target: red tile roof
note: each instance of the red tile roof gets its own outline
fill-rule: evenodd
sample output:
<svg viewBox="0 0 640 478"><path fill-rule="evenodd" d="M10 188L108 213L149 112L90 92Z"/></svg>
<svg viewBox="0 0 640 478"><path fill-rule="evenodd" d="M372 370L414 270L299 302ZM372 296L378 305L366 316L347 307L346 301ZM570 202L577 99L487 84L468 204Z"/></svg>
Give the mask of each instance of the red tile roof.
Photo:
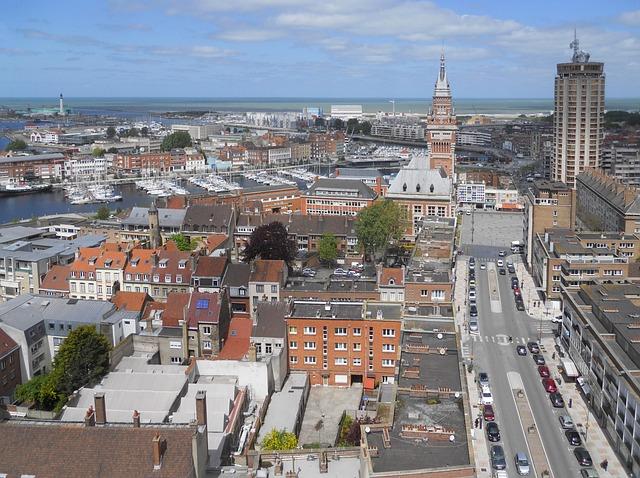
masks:
<svg viewBox="0 0 640 478"><path fill-rule="evenodd" d="M188 318L187 318L189 327L196 327L200 323L218 323L221 309L220 293L197 292L193 292L189 301Z"/></svg>
<svg viewBox="0 0 640 478"><path fill-rule="evenodd" d="M179 327L179 321L184 320L185 316L185 307L187 307L189 303L190 294L181 292L173 292L168 294L164 313L162 315L163 326L168 327Z"/></svg>
<svg viewBox="0 0 640 478"><path fill-rule="evenodd" d="M150 301L146 303L141 319L146 321L153 320L155 315L155 311L161 311L163 316L166 308L166 303L157 302L153 301Z"/></svg>
<svg viewBox="0 0 640 478"><path fill-rule="evenodd" d="M40 289L55 291L69 292L69 281L70 265L62 265L56 264L47 273L41 284Z"/></svg>
<svg viewBox="0 0 640 478"><path fill-rule="evenodd" d="M251 265L251 269L249 281L252 282L281 282L284 278L284 272L286 269L286 263L282 260L272 260L256 259Z"/></svg>
<svg viewBox="0 0 640 478"><path fill-rule="evenodd" d="M154 249L146 249L136 248L131 251L130 258L125 268L125 273L132 274L144 274L151 275L153 267L153 256L157 251Z"/></svg>
<svg viewBox="0 0 640 478"><path fill-rule="evenodd" d="M200 256L197 263L195 272L192 274L197 277L222 277L226 268L228 260L227 257L222 257Z"/></svg>
<svg viewBox="0 0 640 478"><path fill-rule="evenodd" d="M142 313L146 302L151 299L148 294L144 292L119 291L112 297L111 302L115 304L118 309L123 309L132 312L138 312Z"/></svg>
<svg viewBox="0 0 640 478"><path fill-rule="evenodd" d="M207 251L210 253L219 248L223 244L227 241L228 237L226 234L211 234L207 236L206 245Z"/></svg>
<svg viewBox="0 0 640 478"><path fill-rule="evenodd" d="M228 334L223 347L218 356L218 359L225 360L240 360L247 354L250 344L250 339L253 326L253 321L249 318L234 317L230 322Z"/></svg>
<svg viewBox="0 0 640 478"><path fill-rule="evenodd" d="M19 345L7 334L0 328L0 359L15 349Z"/></svg>
<svg viewBox="0 0 640 478"><path fill-rule="evenodd" d="M380 276L379 285L385 286L389 285L393 285L400 286L404 285L404 270L401 268L382 268Z"/></svg>

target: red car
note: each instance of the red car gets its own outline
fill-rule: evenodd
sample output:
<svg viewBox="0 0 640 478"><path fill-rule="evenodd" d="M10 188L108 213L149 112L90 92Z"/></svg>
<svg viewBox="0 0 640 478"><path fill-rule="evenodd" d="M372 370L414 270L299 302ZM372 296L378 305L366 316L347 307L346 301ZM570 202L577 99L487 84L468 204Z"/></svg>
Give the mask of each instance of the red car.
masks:
<svg viewBox="0 0 640 478"><path fill-rule="evenodd" d="M491 422L495 420L495 416L493 408L491 405L484 405L483 410L483 417L485 421L491 421Z"/></svg>
<svg viewBox="0 0 640 478"><path fill-rule="evenodd" d="M546 366L540 365L542 366L538 366L538 372L541 378L549 378L550 376L550 372L548 367Z"/></svg>
<svg viewBox="0 0 640 478"><path fill-rule="evenodd" d="M549 393L556 393L557 391L557 386L554 379L550 378L546 378L542 380L542 383L546 392Z"/></svg>
<svg viewBox="0 0 640 478"><path fill-rule="evenodd" d="M520 288L517 287L513 289L513 292L515 296L521 296L521 292Z"/></svg>

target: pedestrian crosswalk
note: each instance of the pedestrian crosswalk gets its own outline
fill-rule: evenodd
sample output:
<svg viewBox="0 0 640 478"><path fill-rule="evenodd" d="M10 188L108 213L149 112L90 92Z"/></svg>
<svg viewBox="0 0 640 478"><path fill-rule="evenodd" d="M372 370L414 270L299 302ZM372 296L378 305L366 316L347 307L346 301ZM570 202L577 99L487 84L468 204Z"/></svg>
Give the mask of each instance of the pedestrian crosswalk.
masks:
<svg viewBox="0 0 640 478"><path fill-rule="evenodd" d="M471 341L477 343L486 343L490 344L492 343L500 345L519 344L525 344L532 341L538 341L538 336L532 337L512 337L512 342L509 341L509 336L502 334L491 335L475 334L470 334L468 340L463 343L463 346L470 343ZM542 335L545 335L545 331L543 329Z"/></svg>

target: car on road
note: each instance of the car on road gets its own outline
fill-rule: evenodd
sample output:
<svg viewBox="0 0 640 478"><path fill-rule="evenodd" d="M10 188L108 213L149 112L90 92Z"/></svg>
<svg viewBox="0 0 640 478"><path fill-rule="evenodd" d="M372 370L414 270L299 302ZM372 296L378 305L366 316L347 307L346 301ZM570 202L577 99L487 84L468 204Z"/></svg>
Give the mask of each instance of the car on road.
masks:
<svg viewBox="0 0 640 478"><path fill-rule="evenodd" d="M514 459L517 471L519 475L529 475L530 471L530 467L527 455L523 452L517 452Z"/></svg>
<svg viewBox="0 0 640 478"><path fill-rule="evenodd" d="M504 450L501 445L493 445L490 450L490 456L491 460L492 468L498 470L502 470L506 469L506 461L505 457Z"/></svg>
<svg viewBox="0 0 640 478"><path fill-rule="evenodd" d="M527 350L525 346L523 345L518 345L516 348L517 354L521 356L526 356L527 354Z"/></svg>
<svg viewBox="0 0 640 478"><path fill-rule="evenodd" d="M483 270L487 269L486 268L486 267L485 263L481 263L480 265L480 269Z"/></svg>
<svg viewBox="0 0 640 478"><path fill-rule="evenodd" d="M534 361L538 366L547 364L546 363L545 360L543 356L538 354L533 354L532 357Z"/></svg>
<svg viewBox="0 0 640 478"><path fill-rule="evenodd" d="M565 435L568 441L571 446L579 446L582 444L580 434L574 429L570 430L566 430Z"/></svg>
<svg viewBox="0 0 640 478"><path fill-rule="evenodd" d="M467 210L465 214L468 216L472 215L471 214L471 210Z"/></svg>
<svg viewBox="0 0 640 478"><path fill-rule="evenodd" d="M469 330L472 332L478 332L479 330L478 322L477 318L472 318L469 322Z"/></svg>
<svg viewBox="0 0 640 478"><path fill-rule="evenodd" d="M483 410L483 416L484 420L488 422L492 422L495 421L495 413L493 408L492 405L484 405Z"/></svg>
<svg viewBox="0 0 640 478"><path fill-rule="evenodd" d="M596 470L592 468L583 468L585 469L581 469L581 478L599 478L599 476Z"/></svg>
<svg viewBox="0 0 640 478"><path fill-rule="evenodd" d="M476 298L476 292L475 288L470 288L469 293L469 300L475 300Z"/></svg>
<svg viewBox="0 0 640 478"><path fill-rule="evenodd" d="M481 404L484 405L492 405L494 401L490 388L488 386L486 387L482 387L481 394Z"/></svg>
<svg viewBox="0 0 640 478"><path fill-rule="evenodd" d="M573 421L569 415L560 415L559 417L559 421L563 429L572 429L574 425Z"/></svg>
<svg viewBox="0 0 640 478"><path fill-rule="evenodd" d="M514 287L513 290L514 296L519 297L521 297L521 291L519 287Z"/></svg>
<svg viewBox="0 0 640 478"><path fill-rule="evenodd" d="M508 264L510 265L507 265L507 269L509 273L514 274L515 272L515 268L512 264Z"/></svg>
<svg viewBox="0 0 640 478"><path fill-rule="evenodd" d="M480 372L478 376L478 380L481 387L488 387L489 385L489 377L488 373L484 372Z"/></svg>
<svg viewBox="0 0 640 478"><path fill-rule="evenodd" d="M517 310L520 311L525 311L525 309L524 302L521 300L516 300L515 305Z"/></svg>
<svg viewBox="0 0 640 478"><path fill-rule="evenodd" d="M490 422L486 424L486 432L488 440L492 442L496 442L500 441L500 433L498 425L496 422Z"/></svg>
<svg viewBox="0 0 640 478"><path fill-rule="evenodd" d="M554 323L562 323L563 321L563 319L561 315L560 316L556 316L551 319L551 322Z"/></svg>
<svg viewBox="0 0 640 478"><path fill-rule="evenodd" d="M542 365L538 366L538 372L540 377L542 378L546 378L550 377L550 373L549 368L545 365Z"/></svg>
<svg viewBox="0 0 640 478"><path fill-rule="evenodd" d="M347 270L347 275L350 277L356 278L360 278L361 277L361 273L353 270L349 270L348 272Z"/></svg>
<svg viewBox="0 0 640 478"><path fill-rule="evenodd" d="M592 466L593 462L589 452L585 448L581 447L574 448L574 455L581 466Z"/></svg>
<svg viewBox="0 0 640 478"><path fill-rule="evenodd" d="M540 352L539 346L537 342L528 342L527 345L527 347L530 353L535 354L541 353Z"/></svg>
<svg viewBox="0 0 640 478"><path fill-rule="evenodd" d="M542 380L542 384L544 388L547 393L554 393L558 391L556 383L554 379L550 378L546 378Z"/></svg>
<svg viewBox="0 0 640 478"><path fill-rule="evenodd" d="M470 306L469 311L470 317L477 317L478 315L478 313L477 306L473 304L471 305Z"/></svg>
<svg viewBox="0 0 640 478"><path fill-rule="evenodd" d="M498 256L501 257L505 257L506 253L506 251L502 250L501 249L498 253Z"/></svg>
<svg viewBox="0 0 640 478"><path fill-rule="evenodd" d="M502 259L498 259L497 264L498 267L503 267L504 265L504 261Z"/></svg>
<svg viewBox="0 0 640 478"><path fill-rule="evenodd" d="M498 271L500 275L506 275L506 271L502 266Z"/></svg>
<svg viewBox="0 0 640 478"><path fill-rule="evenodd" d="M333 274L335 275L342 276L346 276L348 273L348 271L342 268L338 268L334 270Z"/></svg>
<svg viewBox="0 0 640 478"><path fill-rule="evenodd" d="M517 277L516 276L512 276L511 279L511 288L514 289L518 287L519 285L519 281Z"/></svg>
<svg viewBox="0 0 640 478"><path fill-rule="evenodd" d="M563 408L564 406L564 401L561 394L559 392L549 393L549 398L554 408Z"/></svg>

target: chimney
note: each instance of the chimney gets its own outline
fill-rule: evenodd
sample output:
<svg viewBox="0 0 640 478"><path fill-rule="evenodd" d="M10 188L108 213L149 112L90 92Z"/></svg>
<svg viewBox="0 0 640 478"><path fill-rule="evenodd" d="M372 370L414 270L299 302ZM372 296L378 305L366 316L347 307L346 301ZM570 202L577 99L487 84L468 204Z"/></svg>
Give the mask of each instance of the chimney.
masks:
<svg viewBox="0 0 640 478"><path fill-rule="evenodd" d="M166 440L161 438L159 433L157 433L152 440L153 462L154 470L158 470L161 468L163 456L166 449Z"/></svg>
<svg viewBox="0 0 640 478"><path fill-rule="evenodd" d="M280 457L276 457L275 461L274 470L274 476L282 476L283 470L283 465L282 461Z"/></svg>
<svg viewBox="0 0 640 478"><path fill-rule="evenodd" d="M286 472L286 478L297 478L297 474L294 470Z"/></svg>
<svg viewBox="0 0 640 478"><path fill-rule="evenodd" d="M151 255L152 259L152 263L154 267L157 267L158 265L158 254L155 250L154 253Z"/></svg>
<svg viewBox="0 0 640 478"><path fill-rule="evenodd" d="M140 413L136 410L134 410L133 415L133 427L136 428L140 428Z"/></svg>
<svg viewBox="0 0 640 478"><path fill-rule="evenodd" d="M106 413L105 396L104 392L94 393L94 397L95 415L96 415L95 420L96 424L101 425L106 424Z"/></svg>
<svg viewBox="0 0 640 478"><path fill-rule="evenodd" d="M328 460L326 451L322 451L320 454L319 459L319 472L322 474L328 473Z"/></svg>
<svg viewBox="0 0 640 478"><path fill-rule="evenodd" d="M251 362L257 362L257 351L254 343L251 343L248 350L248 360Z"/></svg>
<svg viewBox="0 0 640 478"><path fill-rule="evenodd" d="M193 252L190 257L190 264L191 272L195 271L197 263L197 257Z"/></svg>
<svg viewBox="0 0 640 478"><path fill-rule="evenodd" d="M207 419L206 396L206 391L201 390L196 393L196 421L198 426L207 426Z"/></svg>
<svg viewBox="0 0 640 478"><path fill-rule="evenodd" d="M95 426L95 415L93 406L89 406L85 415L85 426L87 427L91 427Z"/></svg>

